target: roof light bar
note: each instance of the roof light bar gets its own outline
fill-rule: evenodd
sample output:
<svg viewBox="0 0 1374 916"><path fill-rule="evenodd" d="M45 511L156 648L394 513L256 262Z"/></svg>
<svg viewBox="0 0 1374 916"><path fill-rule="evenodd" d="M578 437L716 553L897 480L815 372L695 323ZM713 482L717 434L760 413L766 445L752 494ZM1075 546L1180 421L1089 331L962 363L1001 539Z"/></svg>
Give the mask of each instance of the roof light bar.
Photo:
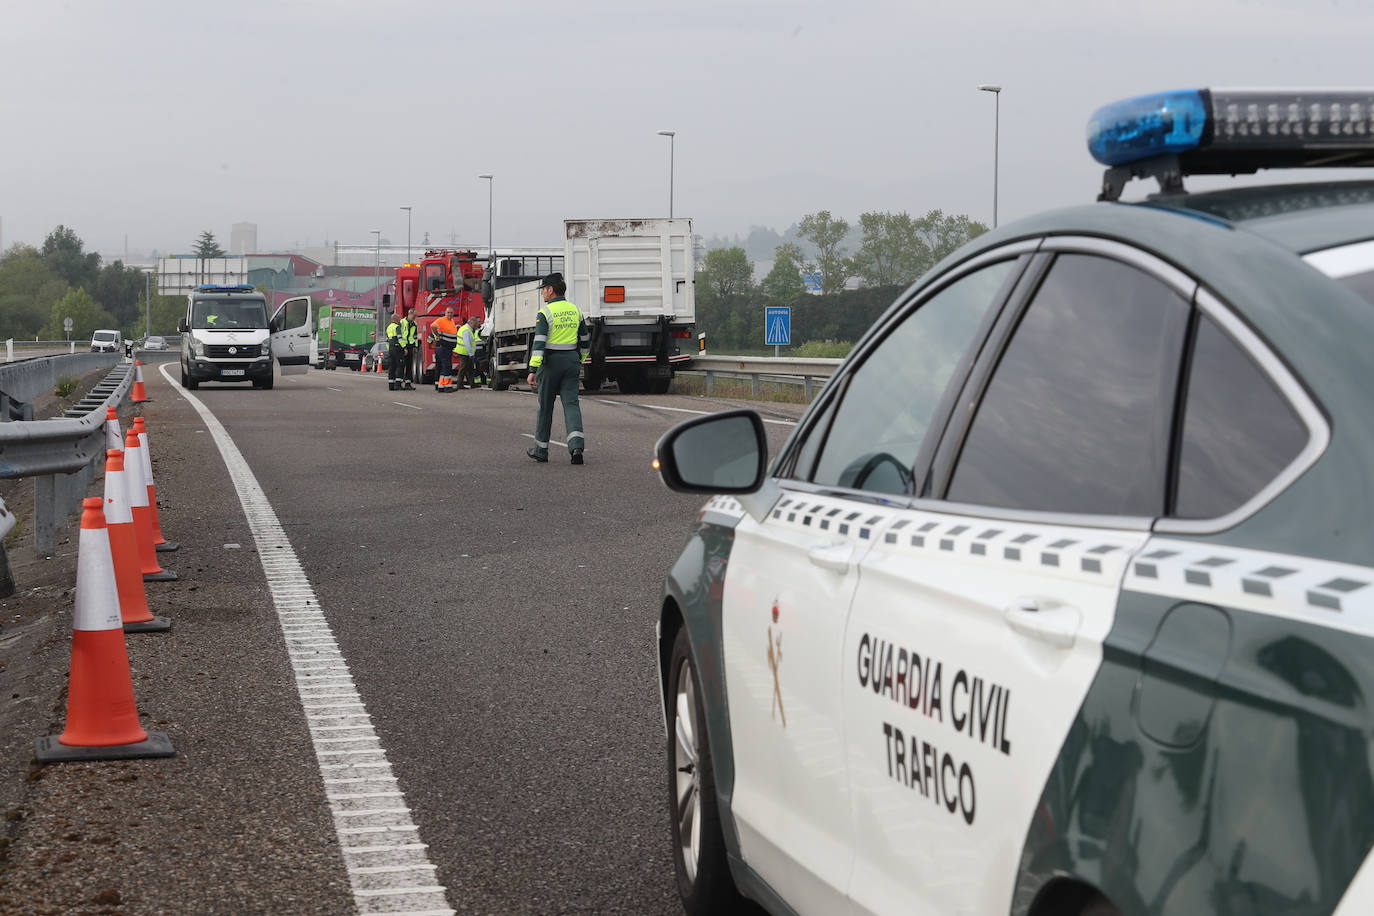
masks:
<svg viewBox="0 0 1374 916"><path fill-rule="evenodd" d="M217 285L206 284L195 287L196 292L250 292L255 290L254 286L245 284L237 285Z"/></svg>
<svg viewBox="0 0 1374 916"><path fill-rule="evenodd" d="M1182 191L1181 176L1191 174L1242 174L1268 168L1374 166L1374 89L1326 90L1193 89L1151 94L1106 105L1094 113L1088 123L1088 149L1095 159L1108 167L1101 199L1115 200L1123 183L1133 177L1157 176L1164 191Z"/></svg>

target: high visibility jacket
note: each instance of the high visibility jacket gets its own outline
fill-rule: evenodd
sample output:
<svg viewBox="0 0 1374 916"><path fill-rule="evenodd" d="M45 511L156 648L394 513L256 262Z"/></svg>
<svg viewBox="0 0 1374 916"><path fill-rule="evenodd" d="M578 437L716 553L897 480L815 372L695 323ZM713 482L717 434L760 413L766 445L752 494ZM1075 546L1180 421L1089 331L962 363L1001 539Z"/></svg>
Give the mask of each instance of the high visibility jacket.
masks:
<svg viewBox="0 0 1374 916"><path fill-rule="evenodd" d="M589 335L580 311L576 305L563 298L556 298L541 306L537 318L530 368L535 369L542 365L545 351L573 351L582 350L585 354L589 349Z"/></svg>
<svg viewBox="0 0 1374 916"><path fill-rule="evenodd" d="M460 326L455 352L458 355L463 355L470 356L475 355L475 345L473 333L471 326L465 323Z"/></svg>
<svg viewBox="0 0 1374 916"><path fill-rule="evenodd" d="M413 321L403 317L398 323L398 342L403 346L415 346L418 342L418 325Z"/></svg>
<svg viewBox="0 0 1374 916"><path fill-rule="evenodd" d="M404 338L401 334L401 326L395 321L391 321L386 328L386 336L389 343L404 346Z"/></svg>
<svg viewBox="0 0 1374 916"><path fill-rule="evenodd" d="M450 319L446 317L440 317L431 326L432 332L437 336L439 345L451 348L456 346L458 333L457 325Z"/></svg>

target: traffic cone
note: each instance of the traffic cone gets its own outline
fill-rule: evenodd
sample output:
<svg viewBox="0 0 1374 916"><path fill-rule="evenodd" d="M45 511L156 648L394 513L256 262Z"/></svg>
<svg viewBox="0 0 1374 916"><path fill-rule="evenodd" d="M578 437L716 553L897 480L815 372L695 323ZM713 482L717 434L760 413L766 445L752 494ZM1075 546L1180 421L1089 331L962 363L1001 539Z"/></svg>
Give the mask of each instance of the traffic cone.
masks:
<svg viewBox="0 0 1374 916"><path fill-rule="evenodd" d="M107 451L107 460L105 472L105 510L108 536L113 560L120 612L125 632L160 632L170 629L171 621L163 617L155 617L149 609L141 572L136 530L131 509L128 474L125 470L125 452L111 449Z"/></svg>
<svg viewBox="0 0 1374 916"><path fill-rule="evenodd" d="M116 409L112 406L107 406L105 426L106 436L106 449L123 450L123 436Z"/></svg>
<svg viewBox="0 0 1374 916"><path fill-rule="evenodd" d="M151 515L148 505L148 491L143 479L142 446L137 432L132 427L126 435L124 467L135 529L143 581L173 581L179 578L177 573L162 568L157 558L152 534Z"/></svg>
<svg viewBox="0 0 1374 916"><path fill-rule="evenodd" d="M66 726L60 735L36 739L36 758L42 763L75 760L101 760L174 756L174 750L166 734L144 731L139 721L119 608L115 606L117 587L110 540L99 497L85 498L79 544Z"/></svg>
<svg viewBox="0 0 1374 916"><path fill-rule="evenodd" d="M171 552L179 549L179 544L166 540L160 527L160 519L157 505L150 453L149 440L144 417L135 417L132 428L138 433L142 450L144 479L147 486L147 495L150 511L154 549L159 552Z"/></svg>
<svg viewBox="0 0 1374 916"><path fill-rule="evenodd" d="M135 359L135 379L131 397L131 401L135 403L146 402L151 400L146 394L141 366L141 361Z"/></svg>

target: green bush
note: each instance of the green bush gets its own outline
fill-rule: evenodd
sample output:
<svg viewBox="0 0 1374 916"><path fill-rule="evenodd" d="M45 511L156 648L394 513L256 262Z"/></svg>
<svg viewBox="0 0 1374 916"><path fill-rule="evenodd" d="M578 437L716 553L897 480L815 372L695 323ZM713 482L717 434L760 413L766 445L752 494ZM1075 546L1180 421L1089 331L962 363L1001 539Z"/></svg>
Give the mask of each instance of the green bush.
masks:
<svg viewBox="0 0 1374 916"><path fill-rule="evenodd" d="M804 343L794 349L790 355L800 358L846 358L853 347L853 343L848 341L824 340L812 340Z"/></svg>
<svg viewBox="0 0 1374 916"><path fill-rule="evenodd" d="M60 397L65 398L72 394L75 391L79 384L77 379L69 376L63 376L58 379L55 389L55 393Z"/></svg>

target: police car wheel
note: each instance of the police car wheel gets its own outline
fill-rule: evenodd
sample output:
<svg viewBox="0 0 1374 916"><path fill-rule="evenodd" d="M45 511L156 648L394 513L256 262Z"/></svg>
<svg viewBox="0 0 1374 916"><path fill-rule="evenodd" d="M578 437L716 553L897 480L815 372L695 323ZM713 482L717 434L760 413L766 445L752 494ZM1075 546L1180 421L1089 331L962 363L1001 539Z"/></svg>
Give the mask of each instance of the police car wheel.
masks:
<svg viewBox="0 0 1374 916"><path fill-rule="evenodd" d="M742 902L729 871L720 823L714 775L701 695L685 629L680 629L674 641L667 694L670 699L667 757L671 828L678 888L686 914L726 913Z"/></svg>

